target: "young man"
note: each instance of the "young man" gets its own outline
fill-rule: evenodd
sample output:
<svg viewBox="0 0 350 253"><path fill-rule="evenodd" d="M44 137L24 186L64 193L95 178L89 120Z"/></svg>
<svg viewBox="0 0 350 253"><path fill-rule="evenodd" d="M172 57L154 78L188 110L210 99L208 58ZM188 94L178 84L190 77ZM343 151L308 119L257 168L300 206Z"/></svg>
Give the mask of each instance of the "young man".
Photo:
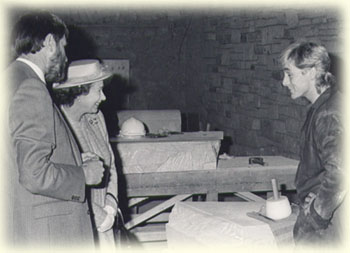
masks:
<svg viewBox="0 0 350 253"><path fill-rule="evenodd" d="M296 243L326 243L339 241L341 234L340 208L345 196L345 187L342 180L345 176L342 153L342 141L344 131L341 118L341 95L335 86L335 79L329 71L330 65L330 58L325 48L319 44L305 42L292 44L284 51L281 58L284 70L283 85L289 88L293 99L304 97L311 103L302 131L301 146L301 155L295 181L297 192L301 208L294 229L294 238Z"/></svg>
<svg viewBox="0 0 350 253"><path fill-rule="evenodd" d="M38 12L25 15L16 23L13 32L13 48L17 56L16 60L7 69L9 90L8 97L9 101L8 116L8 136L9 156L7 169L9 174L8 187L8 229L7 233L11 244L18 246L26 245L55 246L67 246L76 245L93 246L93 235L87 200L85 194L86 184L99 184L103 175L103 163L97 160L92 160L82 163L78 147L65 121L52 101L47 88L47 82L57 82L65 78L65 66L67 59L65 53L66 39L68 31L64 23L56 16L46 12Z"/></svg>

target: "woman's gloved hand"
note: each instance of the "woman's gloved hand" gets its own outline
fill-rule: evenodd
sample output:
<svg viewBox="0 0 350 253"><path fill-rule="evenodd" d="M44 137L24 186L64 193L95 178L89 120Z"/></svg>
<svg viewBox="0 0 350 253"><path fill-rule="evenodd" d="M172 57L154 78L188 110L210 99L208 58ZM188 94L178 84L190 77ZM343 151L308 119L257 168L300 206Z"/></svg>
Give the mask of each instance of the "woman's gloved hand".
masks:
<svg viewBox="0 0 350 253"><path fill-rule="evenodd" d="M105 232L111 229L113 226L115 220L115 216L110 214L107 214L107 215L105 219L101 225L97 227L97 230L100 232Z"/></svg>
<svg viewBox="0 0 350 253"><path fill-rule="evenodd" d="M115 215L113 215L113 211L110 207L106 207L102 208L102 207L98 205L93 203L93 208L95 221L97 229L100 232L104 232L109 230L113 227L115 219Z"/></svg>

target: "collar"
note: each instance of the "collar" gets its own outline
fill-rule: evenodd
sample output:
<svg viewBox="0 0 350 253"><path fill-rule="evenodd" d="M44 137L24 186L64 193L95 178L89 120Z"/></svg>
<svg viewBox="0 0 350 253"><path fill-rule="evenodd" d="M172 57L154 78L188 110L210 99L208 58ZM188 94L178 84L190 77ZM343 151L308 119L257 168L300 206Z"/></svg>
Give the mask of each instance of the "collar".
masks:
<svg viewBox="0 0 350 253"><path fill-rule="evenodd" d="M316 108L317 108L327 100L331 96L332 90L331 88L327 88L316 100L311 106L311 108L315 109Z"/></svg>
<svg viewBox="0 0 350 253"><path fill-rule="evenodd" d="M22 62L26 64L30 67L32 68L32 69L44 83L46 83L43 71L39 68L36 64L29 60L21 57L19 57L15 60L18 61Z"/></svg>

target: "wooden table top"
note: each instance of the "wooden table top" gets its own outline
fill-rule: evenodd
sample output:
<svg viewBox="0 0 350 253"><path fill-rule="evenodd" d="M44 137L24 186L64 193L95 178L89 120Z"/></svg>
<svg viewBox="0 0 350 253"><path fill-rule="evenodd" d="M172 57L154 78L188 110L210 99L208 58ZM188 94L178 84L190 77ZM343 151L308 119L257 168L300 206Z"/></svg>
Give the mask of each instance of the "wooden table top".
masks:
<svg viewBox="0 0 350 253"><path fill-rule="evenodd" d="M250 165L248 162L249 157L237 157L227 160L219 160L217 169L213 170L183 171L171 172L126 174L121 176L126 180L128 196L141 196L166 195L206 193L215 192L221 193L238 192L272 191L271 180L273 178L277 179L278 184L283 186L285 190L295 190L294 180L298 164L297 160L287 158L279 156L262 156L268 165L264 166L257 164Z"/></svg>

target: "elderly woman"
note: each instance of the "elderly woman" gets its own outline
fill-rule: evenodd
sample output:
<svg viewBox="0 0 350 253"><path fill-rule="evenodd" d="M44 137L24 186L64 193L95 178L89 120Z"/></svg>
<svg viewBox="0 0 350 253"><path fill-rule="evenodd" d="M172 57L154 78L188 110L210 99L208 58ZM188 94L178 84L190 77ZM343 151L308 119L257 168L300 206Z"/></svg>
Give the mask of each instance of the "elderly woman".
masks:
<svg viewBox="0 0 350 253"><path fill-rule="evenodd" d="M343 181L345 174L342 152L342 142L344 130L342 122L341 100L342 96L336 88L335 77L329 72L330 64L330 58L324 46L310 42L304 42L291 44L283 53L281 57L284 73L283 85L287 87L290 91L293 100L304 96L311 104L302 130L301 145L301 155L295 181L296 188L301 208L294 229L294 239L297 244L303 243L314 244L337 242L341 239L342 232L340 216L340 212L346 191Z"/></svg>
<svg viewBox="0 0 350 253"><path fill-rule="evenodd" d="M101 184L91 188L91 199L93 215L93 220L97 230L97 240L100 246L114 246L113 224L118 208L118 190L117 175L113 152L110 145L104 118L102 113L99 109L99 104L106 99L103 90L103 80L109 77L111 74L105 71L98 60L80 60L71 63L68 69L67 80L63 83L53 85L53 93L55 102L59 105L61 110L69 123L81 148L83 160L96 159L91 154L97 154L103 162L107 172Z"/></svg>

